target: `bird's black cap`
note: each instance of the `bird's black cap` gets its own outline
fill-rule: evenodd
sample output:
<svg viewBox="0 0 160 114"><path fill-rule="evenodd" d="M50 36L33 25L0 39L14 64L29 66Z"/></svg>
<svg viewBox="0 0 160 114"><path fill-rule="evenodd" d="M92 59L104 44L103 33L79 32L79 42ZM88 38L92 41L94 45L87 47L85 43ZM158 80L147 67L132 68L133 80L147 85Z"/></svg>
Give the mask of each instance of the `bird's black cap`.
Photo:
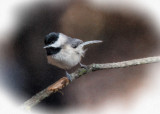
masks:
<svg viewBox="0 0 160 114"><path fill-rule="evenodd" d="M48 45L53 43L57 41L59 37L59 33L53 32L49 33L49 34L45 36L45 40L44 41L45 45ZM54 54L58 54L56 53L60 52L61 48L57 48L49 47L51 48L46 48L46 51L48 56Z"/></svg>
<svg viewBox="0 0 160 114"><path fill-rule="evenodd" d="M45 45L48 45L57 41L59 37L59 33L53 32L49 33L49 34L45 36L45 40L44 41Z"/></svg>

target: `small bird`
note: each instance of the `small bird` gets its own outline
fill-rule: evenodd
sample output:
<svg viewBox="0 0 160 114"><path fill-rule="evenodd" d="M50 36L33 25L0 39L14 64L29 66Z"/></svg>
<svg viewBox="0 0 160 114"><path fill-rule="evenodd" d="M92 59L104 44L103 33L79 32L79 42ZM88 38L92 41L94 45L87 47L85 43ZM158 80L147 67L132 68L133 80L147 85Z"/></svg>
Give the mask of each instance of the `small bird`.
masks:
<svg viewBox="0 0 160 114"><path fill-rule="evenodd" d="M86 65L81 64L80 62L82 57L84 57L84 55L87 49L83 49L86 45L95 43L99 43L103 42L100 40L96 40L83 42L82 40L74 38L68 37L70 36L65 35L62 33L61 33L52 32L47 35L46 35L44 43L45 43L44 49L45 48L47 53L47 57L48 63L63 69L66 71L66 74L69 80L71 81L71 77L69 73L66 70L70 69L78 64L82 65L80 66L86 68Z"/></svg>

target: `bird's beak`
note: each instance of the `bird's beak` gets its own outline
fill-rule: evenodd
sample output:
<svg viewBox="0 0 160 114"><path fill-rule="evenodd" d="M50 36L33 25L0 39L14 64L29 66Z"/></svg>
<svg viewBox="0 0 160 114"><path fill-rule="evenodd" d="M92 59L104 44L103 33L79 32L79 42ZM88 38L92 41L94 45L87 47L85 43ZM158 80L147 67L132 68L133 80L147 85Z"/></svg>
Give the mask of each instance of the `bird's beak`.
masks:
<svg viewBox="0 0 160 114"><path fill-rule="evenodd" d="M44 46L43 48L49 48L53 46L50 45L46 45L48 46Z"/></svg>
<svg viewBox="0 0 160 114"><path fill-rule="evenodd" d="M61 47L59 45L61 44L55 43L54 44L50 44L46 46L42 47L44 48L48 48L53 47L54 48Z"/></svg>

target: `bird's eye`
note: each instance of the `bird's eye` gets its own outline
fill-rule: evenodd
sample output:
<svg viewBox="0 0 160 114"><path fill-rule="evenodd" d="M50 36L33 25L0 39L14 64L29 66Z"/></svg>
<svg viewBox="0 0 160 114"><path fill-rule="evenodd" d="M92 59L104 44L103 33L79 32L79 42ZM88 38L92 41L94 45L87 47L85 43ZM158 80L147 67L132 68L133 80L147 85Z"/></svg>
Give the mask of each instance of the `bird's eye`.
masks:
<svg viewBox="0 0 160 114"><path fill-rule="evenodd" d="M53 41L50 43L54 43L54 41Z"/></svg>

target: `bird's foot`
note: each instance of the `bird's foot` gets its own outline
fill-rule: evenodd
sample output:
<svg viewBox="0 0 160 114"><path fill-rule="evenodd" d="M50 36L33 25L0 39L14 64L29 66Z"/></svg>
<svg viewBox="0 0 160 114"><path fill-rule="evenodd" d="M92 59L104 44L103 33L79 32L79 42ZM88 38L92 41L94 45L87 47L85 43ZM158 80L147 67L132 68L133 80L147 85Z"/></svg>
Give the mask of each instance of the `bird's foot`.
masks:
<svg viewBox="0 0 160 114"><path fill-rule="evenodd" d="M79 63L82 69L83 68L88 69L87 65L86 65Z"/></svg>
<svg viewBox="0 0 160 114"><path fill-rule="evenodd" d="M65 71L66 73L67 78L71 81L72 81L71 76L67 71Z"/></svg>

